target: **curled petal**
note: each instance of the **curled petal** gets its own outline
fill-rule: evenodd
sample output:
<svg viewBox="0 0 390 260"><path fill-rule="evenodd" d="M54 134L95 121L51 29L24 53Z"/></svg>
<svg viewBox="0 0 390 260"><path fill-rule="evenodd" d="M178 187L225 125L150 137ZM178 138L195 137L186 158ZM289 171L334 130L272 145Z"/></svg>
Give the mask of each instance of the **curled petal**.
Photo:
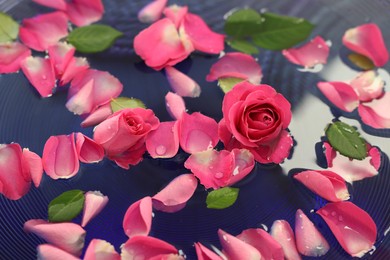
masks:
<svg viewBox="0 0 390 260"><path fill-rule="evenodd" d="M221 260L222 258L212 251L203 245L199 242L198 242L194 244L198 260Z"/></svg>
<svg viewBox="0 0 390 260"><path fill-rule="evenodd" d="M179 148L179 141L178 132L177 121L170 122L161 122L158 128L154 131L148 134L146 140L146 147L148 151L152 158L170 158L174 157L177 153Z"/></svg>
<svg viewBox="0 0 390 260"><path fill-rule="evenodd" d="M67 109L75 114L79 115L84 114L90 112L94 110L94 106L92 96L94 84L94 80L92 79L84 85L80 90L67 101L66 106Z"/></svg>
<svg viewBox="0 0 390 260"><path fill-rule="evenodd" d="M54 70L52 64L50 60L39 57L34 57L30 56L21 62L21 68L24 74L32 85L39 93L43 97L48 97L52 95L53 90L56 86L56 82Z"/></svg>
<svg viewBox="0 0 390 260"><path fill-rule="evenodd" d="M73 57L75 52L75 48L71 45L63 42L58 42L57 44L53 45L48 48L48 52L50 59L50 60L53 65L56 75L57 78L60 78L63 74L64 73L66 68Z"/></svg>
<svg viewBox="0 0 390 260"><path fill-rule="evenodd" d="M165 69L166 75L172 89L177 95L184 97L199 97L201 92L201 88L200 87L195 81L185 74L181 72L173 67L167 66Z"/></svg>
<svg viewBox="0 0 390 260"><path fill-rule="evenodd" d="M350 160L349 158L339 154L339 153L334 151L328 142L324 142L325 153L328 164L327 170L333 171L342 177L345 181L350 182L361 180L365 178L376 176L378 174L378 170L381 164L381 153L378 148L369 146L367 147L368 155L365 159L361 160Z"/></svg>
<svg viewBox="0 0 390 260"><path fill-rule="evenodd" d="M191 154L197 152L199 152L211 149L216 146L219 140L218 137L218 126L217 122L213 119L202 114L198 112L191 114L183 113L180 121L179 122L179 139L181 148L186 152Z"/></svg>
<svg viewBox="0 0 390 260"><path fill-rule="evenodd" d="M112 245L108 242L104 240L98 239L93 239L89 244L87 249L85 253L84 260L101 260L120 260L120 256L115 250L114 246Z"/></svg>
<svg viewBox="0 0 390 260"><path fill-rule="evenodd" d="M188 12L188 7L186 6L179 6L175 4L170 6L169 6L163 10L163 14L168 18L175 24L176 28L179 28L185 16Z"/></svg>
<svg viewBox="0 0 390 260"><path fill-rule="evenodd" d="M65 85L71 81L76 75L84 73L89 67L88 60L87 62L86 58L73 57L69 62L65 70L60 79L60 84L61 86Z"/></svg>
<svg viewBox="0 0 390 260"><path fill-rule="evenodd" d="M42 160L39 155L35 154L37 153L32 152L25 148L24 150L23 148L23 156L29 167L29 171L31 175L31 178L35 186L35 187L39 187L42 178L43 172Z"/></svg>
<svg viewBox="0 0 390 260"><path fill-rule="evenodd" d="M200 16L191 13L187 13L184 17L183 21L183 25L185 33L187 34L195 49L196 50L212 54L219 54L224 48L224 40L225 36L221 34L216 33L212 31Z"/></svg>
<svg viewBox="0 0 390 260"><path fill-rule="evenodd" d="M223 231L223 230L219 229L218 232L219 239L223 249L223 251L227 258L233 260L245 259L252 260L258 260L262 259L262 256L258 250L252 246L233 236Z"/></svg>
<svg viewBox="0 0 390 260"><path fill-rule="evenodd" d="M13 43L0 43L0 74L5 73L13 73L19 71L21 62L26 58L30 56L31 56L31 51L27 47L20 43L16 42L11 42Z"/></svg>
<svg viewBox="0 0 390 260"><path fill-rule="evenodd" d="M379 129L390 128L390 116L388 112L390 109L390 92L386 92L381 98L371 101L373 102L360 104L358 108L358 112L362 120L366 125Z"/></svg>
<svg viewBox="0 0 390 260"><path fill-rule="evenodd" d="M52 136L47 140L44 147L42 159L43 167L47 175L54 179L61 179L59 178L67 179L72 177L78 173L79 167L79 162L78 158L75 144L74 133L70 135L66 136L67 135Z"/></svg>
<svg viewBox="0 0 390 260"><path fill-rule="evenodd" d="M96 125L102 122L109 117L112 113L111 105L108 103L104 105L103 105L98 108L93 112L87 116L87 117L81 124L82 127L87 127Z"/></svg>
<svg viewBox="0 0 390 260"><path fill-rule="evenodd" d="M298 180L313 192L329 201L336 202L344 200L348 200L350 197L345 181L341 176L331 171L315 171L307 170L294 175L294 178Z"/></svg>
<svg viewBox="0 0 390 260"><path fill-rule="evenodd" d="M104 196L101 192L97 191L89 191L85 193L85 201L83 211L82 221L81 226L84 227L88 224L90 220L97 216L104 208L107 204L109 200L107 196Z"/></svg>
<svg viewBox="0 0 390 260"><path fill-rule="evenodd" d="M253 57L247 54L236 52L231 52L233 53L228 53L221 58L214 64L212 66L209 73L206 78L207 81L213 81L217 80L221 78L226 78L230 77L239 78L246 80L253 84L260 84L262 76L262 71L260 66Z"/></svg>
<svg viewBox="0 0 390 260"><path fill-rule="evenodd" d="M182 115L182 114L186 112L186 109L184 101L182 97L181 96L171 92L168 92L166 96L165 97L166 106L167 110L170 115L174 120L178 120L181 119Z"/></svg>
<svg viewBox="0 0 390 260"><path fill-rule="evenodd" d="M283 50L282 53L289 61L295 64L303 66L307 68L311 68L318 64L327 64L327 59L329 55L329 47L321 36L317 36L304 45L300 47Z"/></svg>
<svg viewBox="0 0 390 260"><path fill-rule="evenodd" d="M100 20L102 17L104 12L104 8L103 4L101 0L73 0L67 3L66 12L69 17L70 21L77 26L85 26Z"/></svg>
<svg viewBox="0 0 390 260"><path fill-rule="evenodd" d="M329 250L329 244L323 236L309 219L303 212L302 210L298 209L296 213L295 222L295 229L296 243L298 251L303 255L308 256L317 257L325 255Z"/></svg>
<svg viewBox="0 0 390 260"><path fill-rule="evenodd" d="M143 23L152 23L158 20L161 16L163 11L166 6L168 1L166 0L154 0L148 4L139 11L138 16L138 20Z"/></svg>
<svg viewBox="0 0 390 260"><path fill-rule="evenodd" d="M383 94L384 82L381 77L377 75L375 71L368 71L360 73L355 79L353 79L350 83L350 84L355 90L358 94L359 98L360 101L364 102L368 102L380 97Z"/></svg>
<svg viewBox="0 0 390 260"><path fill-rule="evenodd" d="M377 234L377 230L376 225L373 220L369 215L369 214L351 202L338 202L336 203L329 203L317 211L317 212L326 222L340 244L346 252L355 257L361 257L370 250L371 250L376 240Z"/></svg>
<svg viewBox="0 0 390 260"><path fill-rule="evenodd" d="M28 47L37 51L43 51L47 50L50 46L55 44L63 38L68 35L68 19L66 14L59 11L46 14L39 15L32 18L24 19L20 28L19 33L20 40Z"/></svg>
<svg viewBox="0 0 390 260"><path fill-rule="evenodd" d="M353 51L363 55L367 57L372 60L375 65L379 67L383 66L388 62L389 56L382 34L380 29L377 25L373 23L364 24L346 31L342 39L344 45Z"/></svg>
<svg viewBox="0 0 390 260"><path fill-rule="evenodd" d="M143 236L148 236L151 228L152 216L152 200L149 196L141 199L133 203L127 210L124 217L123 222L123 228L125 233L128 237Z"/></svg>
<svg viewBox="0 0 390 260"><path fill-rule="evenodd" d="M141 259L153 259L151 258L161 255L168 255L172 254L177 255L178 251L175 247L166 242L153 237L147 236L135 236L126 241L125 245L124 243L121 248L122 250L121 254L122 260L131 260L136 258L134 257L144 257ZM160 257L156 259L161 259Z"/></svg>
<svg viewBox="0 0 390 260"><path fill-rule="evenodd" d="M270 233L273 238L282 246L285 257L285 259L290 260L300 260L301 258L297 250L295 240L294 234L292 229L288 222L284 220L275 220L272 226Z"/></svg>
<svg viewBox="0 0 390 260"><path fill-rule="evenodd" d="M29 166L24 159L23 156L22 150L19 144L14 143L12 144L0 144L0 193L9 199L15 200L19 199L23 196L28 192L30 188L31 178L29 170Z"/></svg>
<svg viewBox="0 0 390 260"><path fill-rule="evenodd" d="M40 260L52 260L56 259L69 260L79 260L81 259L59 248L49 244L42 244L37 246L37 259Z"/></svg>
<svg viewBox="0 0 390 260"><path fill-rule="evenodd" d="M77 133L76 136L76 148L79 160L82 162L87 163L94 163L98 162L102 160L104 156L104 150L102 146L97 143L92 139L86 136L81 133Z"/></svg>
<svg viewBox="0 0 390 260"><path fill-rule="evenodd" d="M66 9L66 0L33 0L33 2L34 2L41 5L49 7L60 10L65 11Z"/></svg>
<svg viewBox="0 0 390 260"><path fill-rule="evenodd" d="M349 84L342 82L319 82L317 85L319 89L335 106L344 111L351 112L358 107L359 103L359 98L357 94L354 90Z"/></svg>
<svg viewBox="0 0 390 260"><path fill-rule="evenodd" d="M26 232L33 233L40 237L46 241L63 250L76 256L80 256L84 246L84 242L86 231L80 226L76 224L72 223L65 222L61 223L50 223L44 220L38 219L33 219L28 221L24 225L24 229Z"/></svg>
<svg viewBox="0 0 390 260"><path fill-rule="evenodd" d="M136 165L142 161L143 160L143 156L146 151L146 147L143 139L138 142L139 143L128 150L120 154L107 156L109 159L113 161L120 167L124 169L129 169L131 164L132 165Z"/></svg>
<svg viewBox="0 0 390 260"><path fill-rule="evenodd" d="M163 189L155 195L153 197L153 207L158 210L171 213L176 212L184 208L188 200L191 198L195 191L198 183L196 179L193 174L182 174L174 179Z"/></svg>
<svg viewBox="0 0 390 260"><path fill-rule="evenodd" d="M262 229L247 229L237 236L237 238L254 247L260 252L264 260L284 260L284 253L282 247L272 236Z"/></svg>

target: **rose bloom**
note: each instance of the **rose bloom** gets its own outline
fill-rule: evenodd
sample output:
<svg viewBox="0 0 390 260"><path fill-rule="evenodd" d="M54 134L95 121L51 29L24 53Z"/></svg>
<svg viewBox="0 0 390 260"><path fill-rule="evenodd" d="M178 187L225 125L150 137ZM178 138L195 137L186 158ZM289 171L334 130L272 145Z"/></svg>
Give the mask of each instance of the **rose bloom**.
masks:
<svg viewBox="0 0 390 260"><path fill-rule="evenodd" d="M290 104L282 95L278 93L271 86L263 84L259 85L253 85L247 82L243 82L238 84L230 91L225 95L222 106L223 118L219 123L219 137L224 144L226 149L231 150L235 148L245 148L252 152L257 162L264 163L280 163L288 156L293 145L293 141L287 129L292 117Z"/></svg>
<svg viewBox="0 0 390 260"><path fill-rule="evenodd" d="M131 108L118 111L110 116L96 127L94 133L94 140L104 148L109 159L113 160L122 168L128 169L130 165L135 165L141 161L143 155L146 150L145 143L146 136L152 131L157 129L160 123L153 111L149 109L138 108L130 109Z"/></svg>

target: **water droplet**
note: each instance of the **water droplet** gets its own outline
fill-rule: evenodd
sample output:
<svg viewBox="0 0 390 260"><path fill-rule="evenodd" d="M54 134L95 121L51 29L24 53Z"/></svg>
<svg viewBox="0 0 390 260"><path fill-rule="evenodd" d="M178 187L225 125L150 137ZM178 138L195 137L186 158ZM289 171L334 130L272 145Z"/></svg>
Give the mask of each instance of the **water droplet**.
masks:
<svg viewBox="0 0 390 260"><path fill-rule="evenodd" d="M316 210L312 209L311 208L310 213L312 213Z"/></svg>
<svg viewBox="0 0 390 260"><path fill-rule="evenodd" d="M304 226L300 226L301 229L304 229Z"/></svg>
<svg viewBox="0 0 390 260"><path fill-rule="evenodd" d="M343 217L340 215L338 218L338 219L340 222L343 221Z"/></svg>
<svg viewBox="0 0 390 260"><path fill-rule="evenodd" d="M152 213L152 217L155 217L155 213L153 211Z"/></svg>
<svg viewBox="0 0 390 260"><path fill-rule="evenodd" d="M268 231L268 227L264 224L261 224L261 225L265 231Z"/></svg>
<svg viewBox="0 0 390 260"><path fill-rule="evenodd" d="M330 215L329 214L329 212L328 211L323 209L322 211L321 209L321 213L326 216Z"/></svg>
<svg viewBox="0 0 390 260"><path fill-rule="evenodd" d="M321 71L323 69L324 65L322 64L317 64L313 67L307 67L301 68L297 68L298 71L303 72L317 73Z"/></svg>
<svg viewBox="0 0 390 260"><path fill-rule="evenodd" d="M167 149L166 148L164 145L160 145L156 147L155 150L156 154L159 155L163 155L165 154Z"/></svg>
<svg viewBox="0 0 390 260"><path fill-rule="evenodd" d="M332 45L332 41L331 40L327 40L326 43L328 46L329 47L333 46Z"/></svg>
<svg viewBox="0 0 390 260"><path fill-rule="evenodd" d="M42 77L43 80L46 80L47 78L46 74L45 76L44 74Z"/></svg>
<svg viewBox="0 0 390 260"><path fill-rule="evenodd" d="M324 47L320 44L316 46L320 49Z"/></svg>
<svg viewBox="0 0 390 260"><path fill-rule="evenodd" d="M227 236L225 235L223 235L223 239L226 241L228 241Z"/></svg>
<svg viewBox="0 0 390 260"><path fill-rule="evenodd" d="M338 214L334 211L332 211L331 214L332 216L336 216Z"/></svg>
<svg viewBox="0 0 390 260"><path fill-rule="evenodd" d="M219 172L215 173L214 177L215 175L215 178L220 179L223 177L223 173L222 172Z"/></svg>

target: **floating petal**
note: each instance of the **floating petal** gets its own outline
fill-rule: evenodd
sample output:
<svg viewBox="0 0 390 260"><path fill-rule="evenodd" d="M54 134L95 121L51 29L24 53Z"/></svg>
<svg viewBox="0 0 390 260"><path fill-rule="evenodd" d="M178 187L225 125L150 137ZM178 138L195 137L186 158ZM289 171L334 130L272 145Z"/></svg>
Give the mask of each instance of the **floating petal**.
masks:
<svg viewBox="0 0 390 260"><path fill-rule="evenodd" d="M319 82L317 85L320 91L337 107L342 110L347 112L351 112L358 107L359 103L359 98L357 94L354 90L349 84L342 82Z"/></svg>
<svg viewBox="0 0 390 260"><path fill-rule="evenodd" d="M387 92L380 98L372 101L372 102L360 104L358 108L358 112L362 120L366 125L379 129L390 128L390 116L389 112L390 108L390 92Z"/></svg>
<svg viewBox="0 0 390 260"><path fill-rule="evenodd" d="M195 191L198 183L196 179L193 174L182 174L177 177L171 181L168 185L155 195L153 197L153 207L158 210L171 213L176 212L184 208L188 200L191 198Z"/></svg>
<svg viewBox="0 0 390 260"><path fill-rule="evenodd" d="M338 241L345 251L346 251L352 256L357 257L361 257L366 253L371 250L376 240L377 234L377 230L376 225L373 220L369 215L369 214L351 202L338 202L336 203L329 203L317 211L317 212L326 222Z"/></svg>
<svg viewBox="0 0 390 260"><path fill-rule="evenodd" d="M195 81L185 74L181 72L173 67L167 66L165 69L166 75L172 90L178 95L184 97L199 97L201 93L201 89L200 87Z"/></svg>
<svg viewBox="0 0 390 260"><path fill-rule="evenodd" d="M148 236L151 228L152 216L152 198L148 196L133 203L127 210L124 217L123 222L123 228L125 233L129 238L137 236Z"/></svg>
<svg viewBox="0 0 390 260"><path fill-rule="evenodd" d="M375 71L368 71L361 73L354 79L350 82L350 84L355 90L358 94L359 98L360 101L365 102L369 102L373 100L382 96L384 87L384 82L381 77L377 75Z"/></svg>
<svg viewBox="0 0 390 260"><path fill-rule="evenodd" d="M182 115L182 114L186 112L186 109L184 101L182 97L181 96L171 92L168 92L166 96L165 97L166 106L167 110L170 115L174 120L178 120L181 119Z"/></svg>
<svg viewBox="0 0 390 260"><path fill-rule="evenodd" d="M153 0L153 1L149 3L139 11L138 16L138 20L143 23L152 23L158 20L161 16L163 11L167 4L168 0Z"/></svg>
<svg viewBox="0 0 390 260"><path fill-rule="evenodd" d="M104 196L101 192L97 191L89 191L85 193L85 199L83 211L82 221L81 226L84 227L88 224L90 220L97 216L104 208L107 204L109 200L107 196Z"/></svg>
<svg viewBox="0 0 390 260"><path fill-rule="evenodd" d="M173 246L166 242L153 237L145 236L135 236L126 241L125 245L124 243L121 248L122 250L121 254L122 260L132 260L138 257L145 259L151 259L154 257L161 255L178 254L178 250ZM156 259L162 259L158 258Z"/></svg>
<svg viewBox="0 0 390 260"><path fill-rule="evenodd" d="M75 77L79 74L81 74L85 72L89 67L88 61L84 58L77 57L73 57L69 62L65 70L60 79L60 84L61 86L65 85L71 81Z"/></svg>
<svg viewBox="0 0 390 260"><path fill-rule="evenodd" d="M245 259L250 260L258 260L262 259L262 256L258 250L252 246L233 236L227 233L220 229L219 228L218 233L219 239L223 249L223 251L227 258L233 260Z"/></svg>
<svg viewBox="0 0 390 260"><path fill-rule="evenodd" d="M120 260L120 256L115 250L114 246L112 245L108 242L104 240L98 239L93 239L89 244L87 249L85 253L84 260Z"/></svg>
<svg viewBox="0 0 390 260"><path fill-rule="evenodd" d="M35 186L35 187L39 187L42 178L43 172L42 160L39 155L35 154L37 153L32 152L25 148L24 150L23 148L23 156L29 167L29 171L31 175L31 178Z"/></svg>
<svg viewBox="0 0 390 260"><path fill-rule="evenodd" d="M67 260L79 260L81 259L59 248L49 244L42 244L37 246L37 259L40 260L52 260L56 259Z"/></svg>
<svg viewBox="0 0 390 260"><path fill-rule="evenodd" d="M67 3L66 12L69 17L69 20L74 24L79 27L88 25L95 22L99 21L102 17L104 12L104 8L103 4L101 0L72 0Z"/></svg>
<svg viewBox="0 0 390 260"><path fill-rule="evenodd" d="M109 117L113 113L111 107L110 103L106 103L108 104L103 105L98 108L93 112L87 116L87 117L81 124L82 127L87 127L94 126L102 122Z"/></svg>
<svg viewBox="0 0 390 260"><path fill-rule="evenodd" d="M146 140L146 147L148 151L152 158L170 158L174 157L177 153L179 148L179 141L178 132L177 121L170 122L161 122L158 128L154 131L148 134Z"/></svg>
<svg viewBox="0 0 390 260"><path fill-rule="evenodd" d="M273 238L282 246L285 257L285 259L290 260L300 260L301 258L297 250L295 240L294 234L292 229L288 222L284 220L275 220L271 228L271 232L270 233Z"/></svg>
<svg viewBox="0 0 390 260"><path fill-rule="evenodd" d="M170 6L169 6L163 10L163 14L168 18L175 24L176 28L179 28L185 16L188 12L188 7L186 6L179 6L175 4Z"/></svg>
<svg viewBox="0 0 390 260"><path fill-rule="evenodd" d="M198 260L221 260L222 258L212 251L203 245L199 242L198 242L194 244Z"/></svg>
<svg viewBox="0 0 390 260"><path fill-rule="evenodd" d="M60 78L63 74L64 73L66 68L73 57L75 52L75 48L71 45L63 42L58 42L57 44L53 45L48 48L48 52L51 62L53 65L56 75L57 78Z"/></svg>
<svg viewBox="0 0 390 260"><path fill-rule="evenodd" d="M0 74L5 73L13 73L19 71L21 62L26 58L30 56L31 56L31 51L27 47L20 43L16 42L11 42L13 43L0 43Z"/></svg>
<svg viewBox="0 0 390 260"><path fill-rule="evenodd" d="M79 160L82 162L87 163L96 163L102 160L104 156L104 150L102 146L98 144L92 139L86 136L81 133L77 133L76 136L76 148Z"/></svg>

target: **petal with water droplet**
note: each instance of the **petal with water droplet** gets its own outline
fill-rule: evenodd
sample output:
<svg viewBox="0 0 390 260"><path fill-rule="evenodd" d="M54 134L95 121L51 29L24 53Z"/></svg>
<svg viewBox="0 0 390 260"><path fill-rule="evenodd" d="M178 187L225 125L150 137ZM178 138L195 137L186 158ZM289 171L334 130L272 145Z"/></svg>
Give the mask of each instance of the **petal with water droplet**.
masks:
<svg viewBox="0 0 390 260"><path fill-rule="evenodd" d="M199 242L198 242L194 244L198 260L221 260L222 258L212 251L203 245Z"/></svg>
<svg viewBox="0 0 390 260"><path fill-rule="evenodd" d="M146 148L152 158L170 158L174 157L177 153L179 148L179 141L177 125L177 121L172 121L170 122L161 122L158 128L154 131L148 134L146 140Z"/></svg>
<svg viewBox="0 0 390 260"><path fill-rule="evenodd" d="M161 16L164 9L165 8L168 1L166 0L153 0L141 9L138 13L138 20L143 23L152 23L158 20Z"/></svg>
<svg viewBox="0 0 390 260"><path fill-rule="evenodd" d="M317 211L317 212L326 222L340 244L346 252L355 257L361 257L372 248L376 240L377 232L376 224L367 212L350 202L338 202L336 203L329 203Z"/></svg>
<svg viewBox="0 0 390 260"><path fill-rule="evenodd" d="M135 257L139 257L142 259L151 259L154 257L161 255L168 255L172 254L177 255L178 251L175 247L168 243L159 239L153 237L147 236L135 236L126 241L126 243L122 245L121 250L122 250L121 255L121 260L132 260L137 258ZM156 259L161 259L160 257Z"/></svg>
<svg viewBox="0 0 390 260"><path fill-rule="evenodd" d="M103 159L104 155L104 150L102 146L97 143L92 139L86 136L81 133L76 133L76 148L79 160L82 162L87 163L95 163L99 162Z"/></svg>
<svg viewBox="0 0 390 260"><path fill-rule="evenodd" d="M181 72L173 67L168 66L166 67L165 68L166 76L170 85L172 90L178 95L184 97L199 97L201 92L201 88L200 87L194 80L187 75Z"/></svg>
<svg viewBox="0 0 390 260"><path fill-rule="evenodd" d="M101 192L97 191L89 191L85 193L85 199L82 218L81 226L84 227L88 224L90 220L97 216L105 207L107 204L109 200L107 196L104 196Z"/></svg>
<svg viewBox="0 0 390 260"><path fill-rule="evenodd" d="M340 109L344 111L351 112L358 107L359 103L359 99L358 95L350 85L346 83L342 82L319 82L317 85L319 89L328 99L334 105Z"/></svg>
<svg viewBox="0 0 390 260"><path fill-rule="evenodd" d="M365 102L369 102L373 100L374 99L378 98L383 94L384 84L385 84L382 78L374 71L367 71L361 73L350 82L350 84L355 90L358 94L359 98L360 101Z"/></svg>
<svg viewBox="0 0 390 260"><path fill-rule="evenodd" d="M120 260L120 256L115 250L114 246L112 245L108 242L104 240L98 239L92 239L88 246L85 253L84 260Z"/></svg>
<svg viewBox="0 0 390 260"><path fill-rule="evenodd" d="M104 11L104 6L101 0L73 0L67 2L66 10L66 14L69 16L69 20L74 24L79 27L88 25L95 22L100 20L102 18Z"/></svg>
<svg viewBox="0 0 390 260"><path fill-rule="evenodd" d="M262 259L262 255L260 253L256 248L233 236L220 229L219 228L218 233L219 239L223 249L223 253L225 254L228 259L235 260L243 259L252 260L258 260Z"/></svg>
<svg viewBox="0 0 390 260"><path fill-rule="evenodd" d="M390 92L387 92L380 98L367 103L360 104L358 108L358 112L364 124L374 128L381 129L390 128L390 115L388 111L390 110Z"/></svg>
<svg viewBox="0 0 390 260"><path fill-rule="evenodd" d="M152 216L152 198L148 196L133 203L127 210L124 217L123 222L123 228L125 233L128 237L143 236L148 236L151 228Z"/></svg>
<svg viewBox="0 0 390 260"><path fill-rule="evenodd" d="M39 187L42 178L43 172L42 160L40 156L33 152L28 149L24 148L26 149L23 149L23 156L26 161L27 162L29 167L29 171L31 175L31 178L35 186L35 187Z"/></svg>
<svg viewBox="0 0 390 260"><path fill-rule="evenodd" d="M27 47L20 43L16 42L11 42L13 43L0 43L0 74L5 73L13 73L19 71L21 62L26 58L30 56L31 56L31 51Z"/></svg>
<svg viewBox="0 0 390 260"><path fill-rule="evenodd" d="M40 260L52 260L56 259L69 260L79 260L81 259L59 248L49 244L42 244L37 246L37 259Z"/></svg>
<svg viewBox="0 0 390 260"><path fill-rule="evenodd" d="M272 226L270 233L273 238L282 246L285 257L288 260L300 260L301 258L297 250L293 231L290 225L287 221L283 220L275 220Z"/></svg>

